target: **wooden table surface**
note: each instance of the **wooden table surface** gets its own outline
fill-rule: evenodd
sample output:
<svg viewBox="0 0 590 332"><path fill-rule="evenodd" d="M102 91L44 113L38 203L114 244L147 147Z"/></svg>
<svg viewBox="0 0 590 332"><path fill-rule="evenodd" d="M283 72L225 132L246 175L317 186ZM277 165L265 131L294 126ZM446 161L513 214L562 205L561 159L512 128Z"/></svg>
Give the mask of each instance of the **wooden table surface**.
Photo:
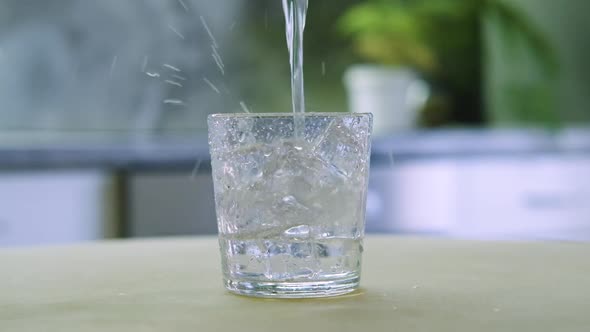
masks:
<svg viewBox="0 0 590 332"><path fill-rule="evenodd" d="M217 241L213 238L199 238L111 242L65 247L0 250L0 331L77 331L192 331L454 331L590 331L590 243L502 243L396 237L367 237L361 290L354 294L338 298L307 300L270 300L246 298L229 294L222 288Z"/></svg>

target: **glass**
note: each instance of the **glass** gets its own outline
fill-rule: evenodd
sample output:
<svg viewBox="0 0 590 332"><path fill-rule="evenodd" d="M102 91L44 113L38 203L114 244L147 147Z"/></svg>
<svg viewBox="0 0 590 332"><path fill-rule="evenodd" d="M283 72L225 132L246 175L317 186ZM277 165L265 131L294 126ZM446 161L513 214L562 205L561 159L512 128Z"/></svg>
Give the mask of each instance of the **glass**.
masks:
<svg viewBox="0 0 590 332"><path fill-rule="evenodd" d="M372 115L355 113L251 114L211 114L208 119L210 147L224 282L227 289L238 294L263 297L283 297L288 298L333 296L353 292L359 286L362 255L372 127Z"/></svg>

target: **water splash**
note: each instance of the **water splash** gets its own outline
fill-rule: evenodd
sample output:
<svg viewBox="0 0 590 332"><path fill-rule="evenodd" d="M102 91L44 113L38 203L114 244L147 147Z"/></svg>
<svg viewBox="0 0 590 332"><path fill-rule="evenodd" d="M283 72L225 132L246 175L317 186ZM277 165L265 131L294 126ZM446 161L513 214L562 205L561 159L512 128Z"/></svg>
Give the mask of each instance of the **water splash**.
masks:
<svg viewBox="0 0 590 332"><path fill-rule="evenodd" d="M210 88L216 92L217 94L221 94L220 90L211 82L208 78L204 77L203 80L206 84L210 86Z"/></svg>
<svg viewBox="0 0 590 332"><path fill-rule="evenodd" d="M179 32L176 28L171 25L168 25L168 28L180 38L183 40L185 40L185 39L184 35Z"/></svg>

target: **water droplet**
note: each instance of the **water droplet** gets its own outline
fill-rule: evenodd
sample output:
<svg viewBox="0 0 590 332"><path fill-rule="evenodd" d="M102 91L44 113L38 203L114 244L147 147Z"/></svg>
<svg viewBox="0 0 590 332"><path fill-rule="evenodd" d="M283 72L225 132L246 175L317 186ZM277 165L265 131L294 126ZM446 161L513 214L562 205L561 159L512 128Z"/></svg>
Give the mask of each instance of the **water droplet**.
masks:
<svg viewBox="0 0 590 332"><path fill-rule="evenodd" d="M202 24L206 31L209 36L212 43L213 47L218 48L218 45L216 39L215 39L211 30L205 20L203 16L200 16L200 19Z"/></svg>
<svg viewBox="0 0 590 332"><path fill-rule="evenodd" d="M238 136L238 140L241 144L242 143L246 140L247 134L244 132L239 132Z"/></svg>
<svg viewBox="0 0 590 332"><path fill-rule="evenodd" d="M184 77L179 75L173 74L175 75L172 75L173 78L183 81L184 81L188 80Z"/></svg>
<svg viewBox="0 0 590 332"><path fill-rule="evenodd" d="M177 105L184 105L184 102L182 100L176 99L167 99L163 101L164 104Z"/></svg>
<svg viewBox="0 0 590 332"><path fill-rule="evenodd" d="M166 64L166 63L162 65L164 67L173 71L177 72L181 72L182 71L178 68L169 64Z"/></svg>
<svg viewBox="0 0 590 332"><path fill-rule="evenodd" d="M113 58L110 69L109 73L109 77L112 77L116 66L117 65L118 57L115 55Z"/></svg>
<svg viewBox="0 0 590 332"><path fill-rule="evenodd" d="M171 25L168 25L168 28L180 38L184 40L185 39L184 35L183 35L175 28Z"/></svg>
<svg viewBox="0 0 590 332"><path fill-rule="evenodd" d="M250 109L248 107L244 101L242 101L241 100L240 105L242 109L245 113L251 113Z"/></svg>
<svg viewBox="0 0 590 332"><path fill-rule="evenodd" d="M270 150L268 150L264 152L264 156L267 157L269 157L274 153Z"/></svg>
<svg viewBox="0 0 590 332"><path fill-rule="evenodd" d="M183 8L186 12L189 12L188 6L185 4L183 0L178 0L179 3Z"/></svg>
<svg viewBox="0 0 590 332"><path fill-rule="evenodd" d="M219 53L217 48L215 46L211 45L212 51L212 56L217 65L220 70L221 74L224 75L225 73L225 66L221 57Z"/></svg>
<svg viewBox="0 0 590 332"><path fill-rule="evenodd" d="M145 56L144 57L141 69L142 72L146 72L147 66L148 66L149 58L147 55Z"/></svg>
<svg viewBox="0 0 590 332"><path fill-rule="evenodd" d="M302 151L303 149L303 147L296 145L295 144L294 149L298 151Z"/></svg>
<svg viewBox="0 0 590 332"><path fill-rule="evenodd" d="M169 80L168 80L163 81L167 84L173 85L178 87L182 87L184 86L180 83L175 81Z"/></svg>
<svg viewBox="0 0 590 332"><path fill-rule="evenodd" d="M204 77L203 80L208 86L218 94L220 94L220 91L208 78Z"/></svg>

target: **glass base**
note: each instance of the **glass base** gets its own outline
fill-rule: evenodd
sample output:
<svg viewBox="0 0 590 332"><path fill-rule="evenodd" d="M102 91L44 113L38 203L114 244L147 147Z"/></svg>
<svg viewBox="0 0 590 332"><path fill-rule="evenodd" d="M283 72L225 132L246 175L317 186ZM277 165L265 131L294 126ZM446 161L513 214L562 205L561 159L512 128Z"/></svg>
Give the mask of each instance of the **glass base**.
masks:
<svg viewBox="0 0 590 332"><path fill-rule="evenodd" d="M339 296L353 292L359 287L360 278L357 276L343 279L323 281L303 282L272 282L266 281L262 282L254 281L249 281L225 280L225 286L229 291L239 295L267 298L315 298Z"/></svg>

